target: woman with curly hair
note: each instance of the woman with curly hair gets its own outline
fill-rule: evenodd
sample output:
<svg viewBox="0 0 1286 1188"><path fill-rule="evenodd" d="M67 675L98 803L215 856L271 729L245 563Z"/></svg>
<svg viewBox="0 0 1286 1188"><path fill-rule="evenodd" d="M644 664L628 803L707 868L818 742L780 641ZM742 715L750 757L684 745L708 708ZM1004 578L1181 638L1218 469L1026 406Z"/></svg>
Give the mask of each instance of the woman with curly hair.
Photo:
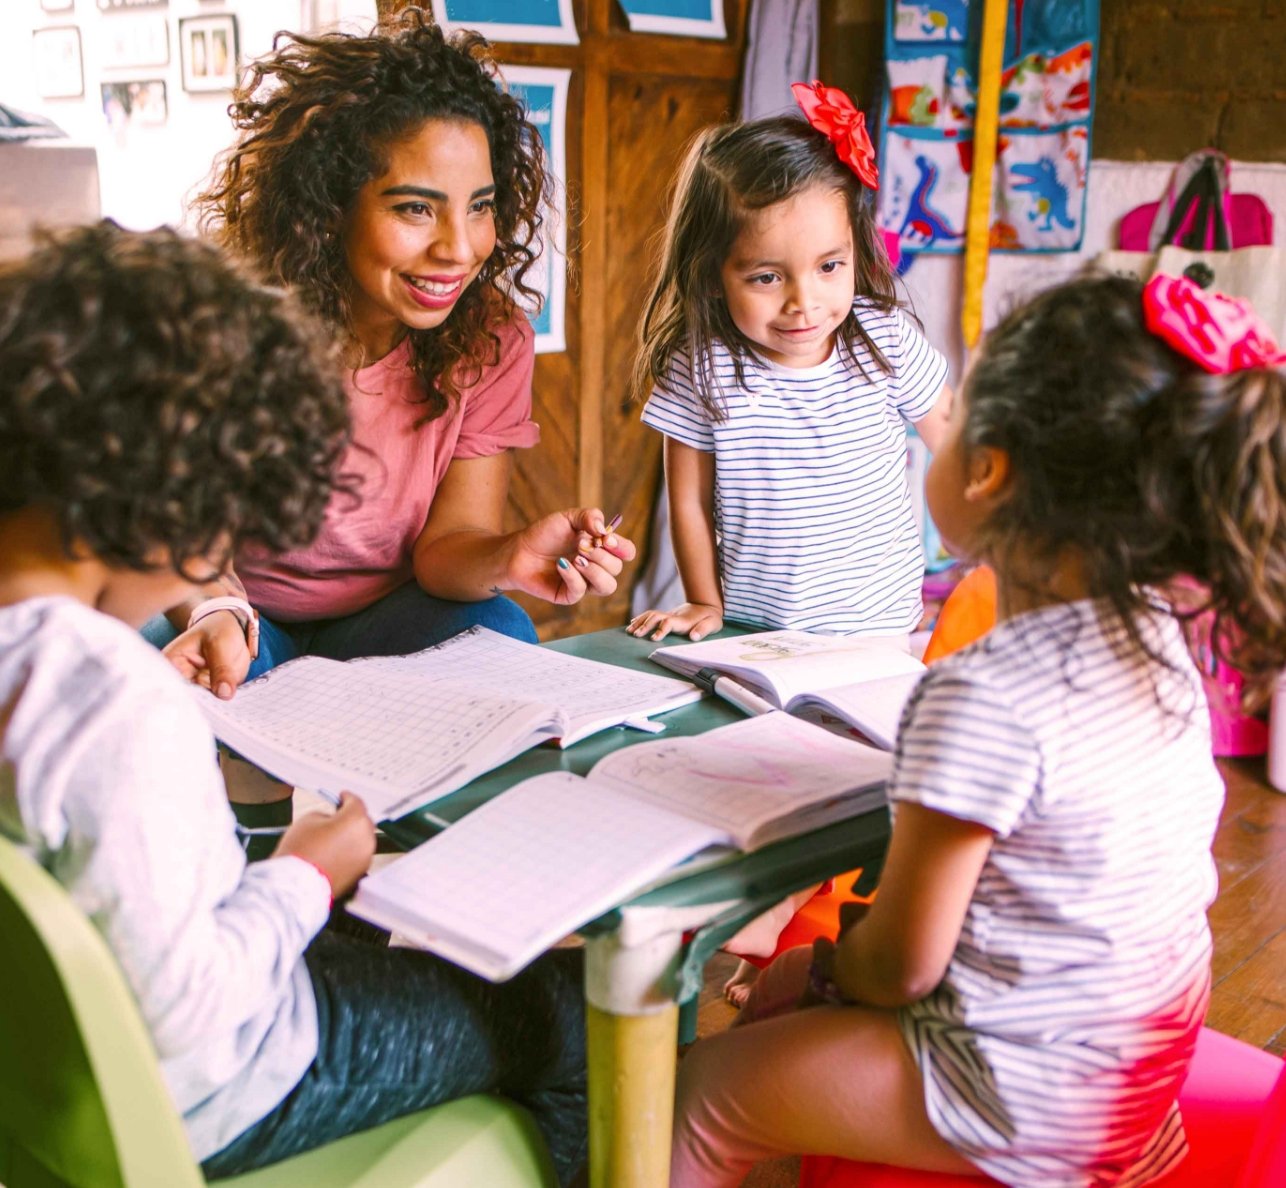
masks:
<svg viewBox="0 0 1286 1188"><path fill-rule="evenodd" d="M276 557L252 548L238 554L236 569L249 605L223 599L175 607L167 617L182 634L165 649L179 670L229 698L240 681L303 652L338 658L417 651L476 623L535 642L531 621L502 593L516 589L560 604L611 591L634 549L594 507L557 512L512 533L502 532L513 449L535 445L540 431L531 419L532 333L514 298L536 296L529 283L543 201L550 189L540 138L518 101L499 88L486 41L473 33L447 38L420 9L406 9L367 35L280 36L274 52L252 65L230 108L240 136L197 201L204 231L291 291L332 328L342 347L356 443L345 464L363 478L358 500L337 495L313 544ZM259 614L257 660L250 645L255 611Z"/></svg>
<svg viewBox="0 0 1286 1188"><path fill-rule="evenodd" d="M137 235L107 222L44 241L26 261L0 269L0 828L52 874L99 929L132 988L196 1158L209 1178L248 1170L424 1107L475 1093L501 1092L531 1108L565 1182L585 1159L584 1021L578 952L554 952L503 986L486 983L423 951L375 946L325 928L333 895L344 895L365 872L374 848L374 828L360 801L346 794L335 816L309 815L284 833L272 857L248 868L231 823L209 726L175 671L131 629L218 574L236 552L304 548L321 525L349 442L348 400L325 338L279 292L247 279L212 246L164 230Z"/></svg>

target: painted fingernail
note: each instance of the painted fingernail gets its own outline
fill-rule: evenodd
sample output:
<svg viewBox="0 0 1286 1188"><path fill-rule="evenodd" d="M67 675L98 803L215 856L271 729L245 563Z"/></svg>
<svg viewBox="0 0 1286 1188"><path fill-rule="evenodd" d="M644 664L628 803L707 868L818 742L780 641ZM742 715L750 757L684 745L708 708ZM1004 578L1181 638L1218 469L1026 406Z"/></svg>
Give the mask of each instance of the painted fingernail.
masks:
<svg viewBox="0 0 1286 1188"><path fill-rule="evenodd" d="M568 570L570 567L569 562L563 557L558 557L557 564L558 568L562 570Z"/></svg>
<svg viewBox="0 0 1286 1188"><path fill-rule="evenodd" d="M609 533L618 528L622 521L622 513L617 513L606 526L606 531Z"/></svg>
<svg viewBox="0 0 1286 1188"><path fill-rule="evenodd" d="M575 560L575 564L582 569L587 568L588 564L588 560L583 556L577 556Z"/></svg>
<svg viewBox="0 0 1286 1188"><path fill-rule="evenodd" d="M608 535L603 542L605 546L611 548L616 546L618 542L616 537L613 535Z"/></svg>

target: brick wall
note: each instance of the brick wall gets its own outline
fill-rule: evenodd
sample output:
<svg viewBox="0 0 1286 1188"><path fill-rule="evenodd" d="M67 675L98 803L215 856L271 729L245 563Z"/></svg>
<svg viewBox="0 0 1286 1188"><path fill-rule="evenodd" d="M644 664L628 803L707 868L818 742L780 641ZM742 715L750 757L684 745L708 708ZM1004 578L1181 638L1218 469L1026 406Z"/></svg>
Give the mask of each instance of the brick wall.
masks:
<svg viewBox="0 0 1286 1188"><path fill-rule="evenodd" d="M1286 161L1286 0L1171 0L1167 3L1151 3L1146 0L1101 0L1101 48L1094 129L1094 155L1105 158L1171 160L1210 144L1241 160Z"/></svg>
<svg viewBox="0 0 1286 1188"><path fill-rule="evenodd" d="M1094 126L1094 153L1097 157L1130 160L1175 160L1198 148L1211 144L1240 160L1286 161L1286 0L1101 0L1100 56ZM850 91L866 110L872 103L882 63L884 0L822 0L821 77Z"/></svg>

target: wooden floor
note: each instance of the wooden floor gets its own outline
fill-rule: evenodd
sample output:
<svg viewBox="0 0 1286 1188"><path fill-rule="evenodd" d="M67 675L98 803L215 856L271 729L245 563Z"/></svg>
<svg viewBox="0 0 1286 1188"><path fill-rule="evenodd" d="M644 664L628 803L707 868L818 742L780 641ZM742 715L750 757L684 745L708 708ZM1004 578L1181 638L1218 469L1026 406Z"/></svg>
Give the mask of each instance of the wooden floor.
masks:
<svg viewBox="0 0 1286 1188"><path fill-rule="evenodd" d="M1228 794L1213 848L1220 879L1219 895L1209 914L1215 943L1212 998L1207 1024L1215 1029L1286 1057L1286 797L1266 784L1263 759L1220 761ZM721 988L736 966L736 959L721 954L709 963L699 1010L698 1033L705 1036L726 1028L735 1013L722 999ZM746 1182L746 1188L794 1188L798 1181L798 1160L787 1159L760 1166Z"/></svg>

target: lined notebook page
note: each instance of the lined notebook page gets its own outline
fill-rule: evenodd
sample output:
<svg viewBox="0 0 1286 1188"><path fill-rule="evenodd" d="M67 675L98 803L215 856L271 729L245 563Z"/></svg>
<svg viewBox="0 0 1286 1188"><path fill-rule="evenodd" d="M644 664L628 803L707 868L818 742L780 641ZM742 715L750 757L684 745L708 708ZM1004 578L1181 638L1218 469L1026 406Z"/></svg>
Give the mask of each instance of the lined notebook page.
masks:
<svg viewBox="0 0 1286 1188"><path fill-rule="evenodd" d="M349 907L354 914L399 931L431 950L491 980L505 980L581 925L622 902L636 889L698 850L724 839L721 831L602 788L572 773L560 772L533 777L497 796L443 832L363 881Z"/></svg>
<svg viewBox="0 0 1286 1188"><path fill-rule="evenodd" d="M431 648L405 656L369 658L351 663L391 672L409 673L436 680L457 682L474 690L507 695L517 693L558 706L568 719L571 741L594 723L618 723L625 718L659 712L698 700L702 694L687 682L567 655L516 640L477 626Z"/></svg>
<svg viewBox="0 0 1286 1188"><path fill-rule="evenodd" d="M222 701L201 690L200 703L219 739L278 778L328 794L348 788L360 796L376 820L400 815L450 790L549 735L559 733L556 713L549 707L529 700L475 693L406 675L309 656L286 664L243 686L232 701Z"/></svg>
<svg viewBox="0 0 1286 1188"><path fill-rule="evenodd" d="M830 708L839 717L856 726L876 745L891 751L894 747L903 709L923 674L914 672L851 685L828 689L811 694L803 694L793 700L789 708L811 721L815 707Z"/></svg>
<svg viewBox="0 0 1286 1188"><path fill-rule="evenodd" d="M593 777L617 784L639 798L718 827L740 847L749 848L755 831L774 820L856 789L873 787L886 781L891 770L891 756L830 733L778 711L745 720L695 736L639 744L613 752L594 765Z"/></svg>

